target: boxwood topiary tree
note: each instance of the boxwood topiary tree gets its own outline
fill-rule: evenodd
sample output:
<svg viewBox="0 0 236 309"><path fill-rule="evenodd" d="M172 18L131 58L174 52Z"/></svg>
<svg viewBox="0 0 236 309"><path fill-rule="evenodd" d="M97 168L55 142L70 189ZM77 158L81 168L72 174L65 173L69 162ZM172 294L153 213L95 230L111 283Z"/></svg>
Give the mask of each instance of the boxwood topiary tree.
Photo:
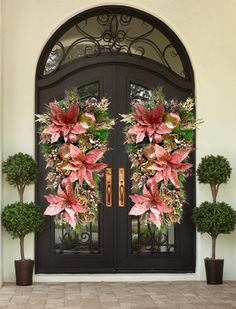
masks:
<svg viewBox="0 0 236 309"><path fill-rule="evenodd" d="M12 156L9 156L7 160L3 162L2 168L7 177L7 181L8 181L10 185L16 186L19 194L21 204L22 202L23 204L23 196L25 188L28 185L35 183L38 175L38 165L36 161L29 155L28 154L24 154L20 152Z"/></svg>
<svg viewBox="0 0 236 309"><path fill-rule="evenodd" d="M213 201L213 203L216 203L217 193L218 195L219 186L223 183L227 183L230 177L231 172L231 168L229 162L225 157L219 155L215 156L213 155L209 155L204 157L203 157L198 167L197 171L198 181L205 184L210 184Z"/></svg>
<svg viewBox="0 0 236 309"><path fill-rule="evenodd" d="M194 222L197 226L197 231L203 233L207 233L211 236L212 240L212 259L215 259L216 245L216 240L219 234L227 234L233 231L235 227L236 221L236 211L231 207L227 204L223 202L213 203L207 202L203 202L198 208L194 208L192 217Z"/></svg>
<svg viewBox="0 0 236 309"><path fill-rule="evenodd" d="M20 239L20 248L21 260L25 260L24 249L24 239L27 234L35 232L39 232L42 228L44 218L41 209L34 203L25 203L23 204L19 202L14 203L6 206L2 213L2 221L3 225L12 237L13 239L18 238Z"/></svg>
<svg viewBox="0 0 236 309"><path fill-rule="evenodd" d="M28 185L35 183L38 175L38 165L36 161L28 154L24 154L20 152L12 156L9 156L7 160L3 162L3 171L6 175L6 178L9 183L10 184L17 188L19 195L20 202L16 202L12 204L5 207L2 214L2 221L3 225L13 238L20 238L20 246L21 260L25 260L24 249L24 240L26 235L33 232L38 232L42 227L44 219L42 211L36 204L32 203L23 203L23 198L25 187Z"/></svg>
<svg viewBox="0 0 236 309"><path fill-rule="evenodd" d="M227 204L223 202L219 203L216 202L219 186L223 183L227 183L230 177L231 171L230 163L225 157L218 155L209 155L202 158L197 170L198 181L201 183L209 184L211 189L213 203L207 202L202 203L198 208L193 209L193 215L192 217L194 222L197 226L197 230L202 233L207 233L211 236L212 240L212 259L215 259L216 240L219 234L224 233L229 233L234 230L236 222L236 211Z"/></svg>

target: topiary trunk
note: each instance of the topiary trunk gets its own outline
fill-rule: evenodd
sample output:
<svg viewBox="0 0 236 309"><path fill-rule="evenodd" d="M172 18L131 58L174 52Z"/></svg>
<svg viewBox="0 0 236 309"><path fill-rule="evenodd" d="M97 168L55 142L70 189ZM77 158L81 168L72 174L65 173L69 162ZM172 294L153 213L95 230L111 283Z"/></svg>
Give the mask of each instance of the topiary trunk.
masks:
<svg viewBox="0 0 236 309"><path fill-rule="evenodd" d="M211 236L212 240L212 259L215 259L216 245L216 238L218 237L214 236Z"/></svg>
<svg viewBox="0 0 236 309"><path fill-rule="evenodd" d="M216 203L216 199L217 197L220 184L211 184L210 187L211 187L211 191L212 195L213 203Z"/></svg>
<svg viewBox="0 0 236 309"><path fill-rule="evenodd" d="M17 189L19 194L20 202L21 203L23 204L23 198L25 187L25 185L17 185Z"/></svg>
<svg viewBox="0 0 236 309"><path fill-rule="evenodd" d="M20 238L20 250L21 260L25 260L24 249L24 243L25 235L21 235Z"/></svg>

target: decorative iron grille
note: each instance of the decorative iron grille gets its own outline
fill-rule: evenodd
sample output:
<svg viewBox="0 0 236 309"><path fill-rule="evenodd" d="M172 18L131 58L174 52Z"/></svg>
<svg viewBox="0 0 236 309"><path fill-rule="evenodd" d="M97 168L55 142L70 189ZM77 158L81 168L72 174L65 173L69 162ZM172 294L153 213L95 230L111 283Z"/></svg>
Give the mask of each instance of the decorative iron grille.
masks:
<svg viewBox="0 0 236 309"><path fill-rule="evenodd" d="M146 225L142 222L141 222L139 217L132 220L131 246L131 254L143 254L166 253L174 253L176 248L175 240L175 236L174 225L171 226L168 231L162 232L156 227L149 224Z"/></svg>
<svg viewBox="0 0 236 309"><path fill-rule="evenodd" d="M43 70L39 72L41 78L46 78L55 73L64 65L76 59L85 57L87 58L96 57L102 54L112 54L110 55L126 54L138 57L151 59L159 63L165 67L171 72L177 74L185 80L190 78L190 68L184 66L183 56L180 45L177 41L172 41L163 30L163 23L161 27L151 19L143 18L147 15L138 16L138 14L133 14L132 10L128 8L119 9L111 8L105 8L94 12L94 14L88 14L79 19L74 19L71 23L70 28L60 32L60 36L54 39L47 47L46 59L44 59L44 66Z"/></svg>
<svg viewBox="0 0 236 309"><path fill-rule="evenodd" d="M74 254L96 254L100 252L99 235L98 224L90 222L82 227L80 232L73 230L68 224L64 226L60 227L56 227L55 232L55 239L54 252L57 254L63 254L67 253Z"/></svg>

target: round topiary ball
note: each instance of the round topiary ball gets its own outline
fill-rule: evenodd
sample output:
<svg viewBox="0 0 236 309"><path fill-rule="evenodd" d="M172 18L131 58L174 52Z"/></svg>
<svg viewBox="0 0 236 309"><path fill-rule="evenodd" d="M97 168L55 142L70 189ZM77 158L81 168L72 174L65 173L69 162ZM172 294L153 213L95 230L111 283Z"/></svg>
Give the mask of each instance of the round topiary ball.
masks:
<svg viewBox="0 0 236 309"><path fill-rule="evenodd" d="M7 176L7 180L10 184L14 186L21 185L29 185L35 183L38 175L38 165L36 161L29 155L28 154L24 154L20 152L12 156L9 156L7 160L3 162L2 167L3 171L6 175Z"/></svg>
<svg viewBox="0 0 236 309"><path fill-rule="evenodd" d="M212 185L225 183L229 180L231 172L232 169L231 169L229 161L224 157L219 155L215 156L213 155L209 155L202 158L197 170L198 182L207 184L205 183Z"/></svg>
<svg viewBox="0 0 236 309"><path fill-rule="evenodd" d="M223 202L212 203L208 202L204 202L198 207L193 209L192 218L197 227L198 232L204 233L208 233L212 237L216 237L220 234L227 234L231 232L235 229L236 219L236 211L232 207L227 204Z"/></svg>
<svg viewBox="0 0 236 309"><path fill-rule="evenodd" d="M10 234L14 238L19 238L26 235L30 233L42 231L41 230L43 226L44 218L42 211L35 203L22 203L16 202L6 206L2 213L2 223L5 228Z"/></svg>

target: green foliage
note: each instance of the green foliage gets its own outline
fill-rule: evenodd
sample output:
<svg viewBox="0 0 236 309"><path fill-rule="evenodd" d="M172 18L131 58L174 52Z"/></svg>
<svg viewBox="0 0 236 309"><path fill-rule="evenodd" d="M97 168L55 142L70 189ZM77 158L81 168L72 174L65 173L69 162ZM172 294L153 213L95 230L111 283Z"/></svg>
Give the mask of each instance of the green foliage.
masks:
<svg viewBox="0 0 236 309"><path fill-rule="evenodd" d="M137 147L131 144L127 144L126 148L128 153L131 153L136 152L137 148Z"/></svg>
<svg viewBox="0 0 236 309"><path fill-rule="evenodd" d="M97 110L95 111L94 115L96 119L96 121L103 121L109 119L109 115L107 111L103 111L99 109L95 109Z"/></svg>
<svg viewBox="0 0 236 309"><path fill-rule="evenodd" d="M209 184L212 185L225 183L229 180L231 172L231 169L229 161L224 157L219 155L215 156L213 155L209 155L204 157L203 157L198 167L197 171L198 181L201 183Z"/></svg>
<svg viewBox="0 0 236 309"><path fill-rule="evenodd" d="M2 213L2 223L6 230L9 232L13 239L15 238L19 238L33 232L38 232L42 229L44 220L43 214L41 209L34 203L23 203L16 202L6 206Z"/></svg>
<svg viewBox="0 0 236 309"><path fill-rule="evenodd" d="M100 179L98 174L94 173L93 176L94 186L96 190L99 190L99 185Z"/></svg>
<svg viewBox="0 0 236 309"><path fill-rule="evenodd" d="M188 129L184 130L182 130L181 133L182 138L187 140L192 141L194 136L194 132L192 130Z"/></svg>
<svg viewBox="0 0 236 309"><path fill-rule="evenodd" d="M14 186L19 185L29 185L35 183L37 178L38 172L38 165L36 161L29 155L28 154L24 154L20 152L12 156L9 156L7 160L2 163L3 171L6 175L7 176L7 180L10 184Z"/></svg>
<svg viewBox="0 0 236 309"><path fill-rule="evenodd" d="M104 130L106 129L102 130L96 130L94 135L95 135L97 139L99 139L103 141L107 141L109 136L109 134L108 130Z"/></svg>
<svg viewBox="0 0 236 309"><path fill-rule="evenodd" d="M143 143L142 145L132 144L128 144L126 145L126 149L128 154L137 153L137 151L142 150L144 146L145 146L149 143L145 144Z"/></svg>
<svg viewBox="0 0 236 309"><path fill-rule="evenodd" d="M183 175L181 174L178 175L179 184L180 188L184 188L185 179Z"/></svg>
<svg viewBox="0 0 236 309"><path fill-rule="evenodd" d="M235 229L236 219L236 211L231 207L227 204L223 202L213 203L208 202L204 202L198 208L194 208L192 218L197 227L197 230L202 233L208 233L212 237L216 237L220 234L227 234L231 232Z"/></svg>
<svg viewBox="0 0 236 309"><path fill-rule="evenodd" d="M50 153L51 153L53 148L52 145L46 144L40 144L40 150L43 154Z"/></svg>

